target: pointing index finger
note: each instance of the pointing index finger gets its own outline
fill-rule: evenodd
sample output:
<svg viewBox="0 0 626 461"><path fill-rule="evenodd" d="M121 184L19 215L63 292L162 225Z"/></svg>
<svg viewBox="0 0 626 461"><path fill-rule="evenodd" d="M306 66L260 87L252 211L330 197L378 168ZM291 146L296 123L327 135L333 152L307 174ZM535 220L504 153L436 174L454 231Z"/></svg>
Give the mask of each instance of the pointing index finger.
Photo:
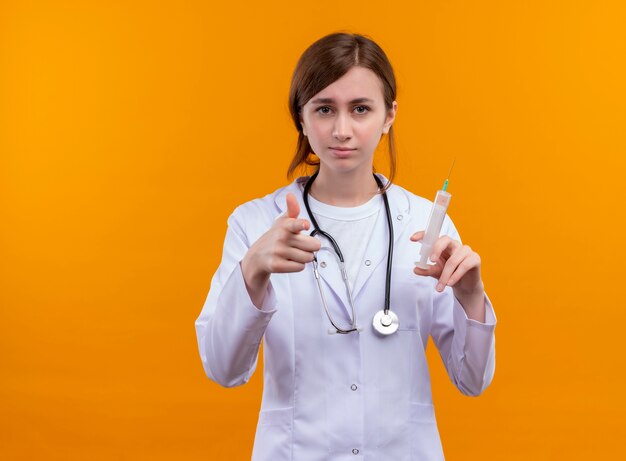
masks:
<svg viewBox="0 0 626 461"><path fill-rule="evenodd" d="M308 230L310 226L309 222L307 220L303 219L289 219L287 223L287 228L290 232L298 234L299 233L304 230Z"/></svg>

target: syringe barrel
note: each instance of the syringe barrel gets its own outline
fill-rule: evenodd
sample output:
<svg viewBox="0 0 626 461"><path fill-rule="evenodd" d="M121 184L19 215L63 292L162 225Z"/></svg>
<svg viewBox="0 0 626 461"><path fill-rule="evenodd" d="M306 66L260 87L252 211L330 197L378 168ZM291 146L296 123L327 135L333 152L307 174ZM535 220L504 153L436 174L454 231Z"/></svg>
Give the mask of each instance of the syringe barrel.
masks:
<svg viewBox="0 0 626 461"><path fill-rule="evenodd" d="M439 237L441 230L451 198L451 194L446 191L439 190L436 195L428 222L425 235L422 240L419 261L415 264L422 269L427 269L428 265L427 261L431 253L432 247Z"/></svg>

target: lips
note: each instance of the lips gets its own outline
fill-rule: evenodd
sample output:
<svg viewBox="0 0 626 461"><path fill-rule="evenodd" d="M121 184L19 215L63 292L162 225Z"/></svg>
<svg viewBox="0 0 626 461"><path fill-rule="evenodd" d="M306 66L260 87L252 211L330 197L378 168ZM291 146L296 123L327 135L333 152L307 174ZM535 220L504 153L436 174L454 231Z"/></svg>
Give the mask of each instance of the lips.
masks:
<svg viewBox="0 0 626 461"><path fill-rule="evenodd" d="M350 156L351 152L355 151L356 149L355 148L341 147L329 147L329 148L334 155L339 158L346 158Z"/></svg>

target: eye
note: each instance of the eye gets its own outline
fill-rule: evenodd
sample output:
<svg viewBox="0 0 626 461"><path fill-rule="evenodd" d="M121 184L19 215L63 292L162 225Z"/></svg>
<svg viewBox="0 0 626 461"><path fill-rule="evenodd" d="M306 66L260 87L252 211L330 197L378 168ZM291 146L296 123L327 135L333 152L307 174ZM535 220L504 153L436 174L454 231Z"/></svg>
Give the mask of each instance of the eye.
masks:
<svg viewBox="0 0 626 461"><path fill-rule="evenodd" d="M370 108L367 106L362 105L360 106L356 106L354 109L354 111L358 114L365 114L370 111Z"/></svg>
<svg viewBox="0 0 626 461"><path fill-rule="evenodd" d="M328 106L322 106L315 110L317 112L322 115L327 115L331 113L331 108Z"/></svg>

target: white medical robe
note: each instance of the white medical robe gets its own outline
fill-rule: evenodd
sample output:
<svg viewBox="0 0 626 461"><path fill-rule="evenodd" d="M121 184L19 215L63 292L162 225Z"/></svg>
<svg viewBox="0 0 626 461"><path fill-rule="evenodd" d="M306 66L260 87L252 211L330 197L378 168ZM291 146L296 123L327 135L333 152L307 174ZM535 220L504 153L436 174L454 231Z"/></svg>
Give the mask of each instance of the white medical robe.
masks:
<svg viewBox="0 0 626 461"><path fill-rule="evenodd" d="M433 338L451 380L463 394L477 396L491 383L495 367L495 313L486 296L486 323L470 320L448 286L440 293L435 291L436 279L414 275L412 270L421 244L409 241L410 234L426 228L432 203L394 184L387 192L395 235L390 308L399 316L399 331L383 338L374 332L371 319L384 305L385 282L388 242L387 220L382 206L353 291L360 333L329 334L330 324L323 307L310 263L299 273L273 274L262 308L258 310L250 300L239 265L247 250L286 210L286 193L291 192L299 199L302 218L308 218L302 200L302 186L306 178L299 179L271 194L239 206L229 218L221 263L213 278L206 302L195 325L202 363L209 378L227 387L245 384L255 370L260 343L264 341L264 388L253 452L253 461L372 460L442 460L443 453L435 418L425 349L429 335ZM334 253L322 249L318 255L323 289L334 319L342 325L350 325L350 306ZM452 221L446 216L441 233L460 240Z"/></svg>

